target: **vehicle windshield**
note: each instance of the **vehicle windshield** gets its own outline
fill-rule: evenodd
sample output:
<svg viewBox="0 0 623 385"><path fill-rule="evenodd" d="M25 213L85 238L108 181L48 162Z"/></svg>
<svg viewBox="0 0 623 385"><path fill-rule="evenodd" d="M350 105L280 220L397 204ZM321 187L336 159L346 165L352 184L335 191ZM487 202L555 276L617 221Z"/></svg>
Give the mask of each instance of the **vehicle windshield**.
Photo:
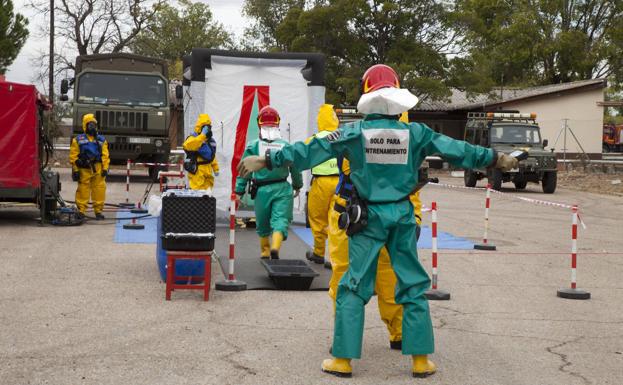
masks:
<svg viewBox="0 0 623 385"><path fill-rule="evenodd" d="M495 125L491 127L491 143L537 144L542 143L538 126L522 125Z"/></svg>
<svg viewBox="0 0 623 385"><path fill-rule="evenodd" d="M105 73L85 73L78 79L77 99L79 103L110 104L140 106L150 106L157 107L166 106L167 87L163 79L157 76L149 75L115 74Z"/></svg>

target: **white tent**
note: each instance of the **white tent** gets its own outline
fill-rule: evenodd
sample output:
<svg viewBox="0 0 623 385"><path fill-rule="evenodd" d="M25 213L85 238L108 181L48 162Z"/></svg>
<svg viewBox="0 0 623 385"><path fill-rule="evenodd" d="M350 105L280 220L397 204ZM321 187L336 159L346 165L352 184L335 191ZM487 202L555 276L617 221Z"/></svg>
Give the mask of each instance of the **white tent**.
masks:
<svg viewBox="0 0 623 385"><path fill-rule="evenodd" d="M221 171L215 182L214 192L220 209L225 210L229 207L229 198L232 191L232 175L248 141L257 138L257 129L254 116L259 108L269 104L280 113L282 138L291 142L303 140L317 131L316 118L319 107L324 101L324 56L320 54L288 53L254 53L194 48L190 57L185 58L185 83L184 110L185 136L192 132L196 118L201 113L208 113L212 119L214 136L217 142L217 157ZM303 198L309 184L310 172L304 172L305 187L300 193ZM303 210L304 198L294 201L295 211Z"/></svg>

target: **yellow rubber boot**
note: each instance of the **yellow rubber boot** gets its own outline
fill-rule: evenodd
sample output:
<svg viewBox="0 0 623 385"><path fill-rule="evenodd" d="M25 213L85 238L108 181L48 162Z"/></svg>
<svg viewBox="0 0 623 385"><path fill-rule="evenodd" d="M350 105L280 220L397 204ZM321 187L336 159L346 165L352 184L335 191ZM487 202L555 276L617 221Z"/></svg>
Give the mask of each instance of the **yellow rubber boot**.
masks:
<svg viewBox="0 0 623 385"><path fill-rule="evenodd" d="M272 244L270 249L270 255L271 259L279 259L279 251L281 247L284 237L282 233L278 231L276 231L272 233Z"/></svg>
<svg viewBox="0 0 623 385"><path fill-rule="evenodd" d="M269 237L260 237L261 255L261 259L266 259L270 258L270 244Z"/></svg>
<svg viewBox="0 0 623 385"><path fill-rule="evenodd" d="M322 363L322 371L339 377L352 377L352 368L350 364L351 359L341 358L335 358L331 359L325 359Z"/></svg>
<svg viewBox="0 0 623 385"><path fill-rule="evenodd" d="M436 365L432 361L428 360L427 355L412 355L413 361L412 373L413 377L423 378L431 375L436 372Z"/></svg>

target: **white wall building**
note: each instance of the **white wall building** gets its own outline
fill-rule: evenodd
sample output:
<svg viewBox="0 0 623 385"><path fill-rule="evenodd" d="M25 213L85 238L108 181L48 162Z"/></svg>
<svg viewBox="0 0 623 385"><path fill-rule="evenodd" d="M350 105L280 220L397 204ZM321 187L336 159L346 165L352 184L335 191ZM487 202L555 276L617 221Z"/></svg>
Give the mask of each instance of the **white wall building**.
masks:
<svg viewBox="0 0 623 385"><path fill-rule="evenodd" d="M447 135L457 138L463 138L467 113L481 111L515 110L524 113L536 113L542 137L549 140L549 149L554 148L560 158L564 150L565 134L563 127L567 123L566 150L568 157L572 158L582 152L580 145L593 160L601 158L602 148L603 108L597 104L604 101L604 90L607 85L605 79L589 80L520 89L512 89L496 90L493 96L484 95L468 98L464 92L454 90L449 101L437 102L424 101L409 113L411 120L425 122L432 128Z"/></svg>

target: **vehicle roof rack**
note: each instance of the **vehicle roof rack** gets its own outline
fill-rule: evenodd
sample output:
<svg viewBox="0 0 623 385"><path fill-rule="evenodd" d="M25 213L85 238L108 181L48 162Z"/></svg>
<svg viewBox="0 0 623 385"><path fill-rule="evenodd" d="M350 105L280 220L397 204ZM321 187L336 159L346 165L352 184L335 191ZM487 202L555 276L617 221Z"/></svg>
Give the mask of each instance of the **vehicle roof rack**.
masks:
<svg viewBox="0 0 623 385"><path fill-rule="evenodd" d="M496 112L468 112L468 119L475 119L495 121L518 121L530 123L536 123L536 113L518 113Z"/></svg>

